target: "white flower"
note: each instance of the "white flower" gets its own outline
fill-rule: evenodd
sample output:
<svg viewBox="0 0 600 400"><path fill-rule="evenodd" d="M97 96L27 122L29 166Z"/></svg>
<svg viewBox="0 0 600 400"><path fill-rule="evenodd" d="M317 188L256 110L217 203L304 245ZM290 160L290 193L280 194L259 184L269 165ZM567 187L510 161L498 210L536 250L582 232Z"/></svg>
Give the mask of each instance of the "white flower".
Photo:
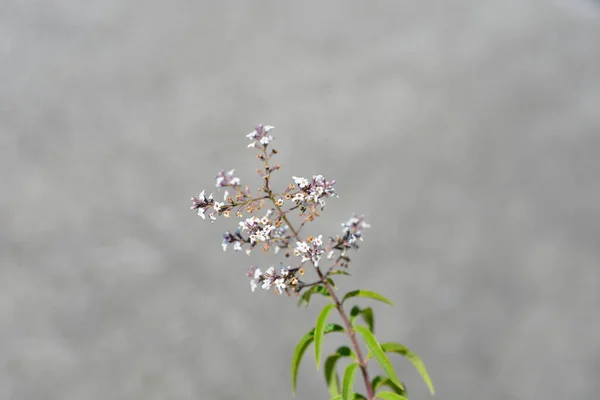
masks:
<svg viewBox="0 0 600 400"><path fill-rule="evenodd" d="M264 147L273 140L272 136L267 133L274 128L274 126L266 125L260 125L252 131L246 135L247 138L254 141L247 147L257 147L257 141Z"/></svg>
<svg viewBox="0 0 600 400"><path fill-rule="evenodd" d="M324 235L320 235L316 238L314 238L312 244L315 246L321 246L322 244L322 236Z"/></svg>
<svg viewBox="0 0 600 400"><path fill-rule="evenodd" d="M225 203L224 202L218 203L220 202L215 201L214 206L213 206L216 211L219 212L225 205Z"/></svg>
<svg viewBox="0 0 600 400"><path fill-rule="evenodd" d="M239 185L240 183L240 178L238 177L233 177L233 175L235 171L236 170L232 169L226 173L228 177L232 177L231 182L231 184L235 185Z"/></svg>
<svg viewBox="0 0 600 400"><path fill-rule="evenodd" d="M258 218L256 217L250 217L252 218L248 218L244 221L240 221L239 224L240 228L241 226L242 231L249 229L255 226L256 223L259 222Z"/></svg>
<svg viewBox="0 0 600 400"><path fill-rule="evenodd" d="M294 196L292 200L296 202L302 202L304 199L304 193L302 192L300 192L295 195Z"/></svg>
<svg viewBox="0 0 600 400"><path fill-rule="evenodd" d="M303 177L298 177L294 176L292 177L295 183L301 188L307 187L309 184L308 180L307 179Z"/></svg>
<svg viewBox="0 0 600 400"><path fill-rule="evenodd" d="M286 287L283 278L279 278L274 281L274 285L275 285L280 294L284 294L283 293Z"/></svg>
<svg viewBox="0 0 600 400"><path fill-rule="evenodd" d="M309 247L307 243L303 242L299 242L298 241L296 250L300 253L302 254L307 252L309 249Z"/></svg>
<svg viewBox="0 0 600 400"><path fill-rule="evenodd" d="M264 145L268 144L273 138L272 136L268 135L267 135L260 139L260 143Z"/></svg>
<svg viewBox="0 0 600 400"><path fill-rule="evenodd" d="M259 279L261 275L262 272L261 272L260 268L255 268L253 272L253 278L250 282L252 292L254 292L256 288L258 285ZM252 268L251 270L248 272L252 272Z"/></svg>
<svg viewBox="0 0 600 400"><path fill-rule="evenodd" d="M321 256L317 254L313 254L311 259L315 266L318 267L318 264L320 260Z"/></svg>
<svg viewBox="0 0 600 400"><path fill-rule="evenodd" d="M262 242L266 241L267 240L267 236L266 236L264 231L258 231L256 235L256 240Z"/></svg>
<svg viewBox="0 0 600 400"><path fill-rule="evenodd" d="M272 286L273 282L274 272L275 271L274 267L271 267L265 271L263 275L265 279L263 280L262 287L265 290L269 290Z"/></svg>

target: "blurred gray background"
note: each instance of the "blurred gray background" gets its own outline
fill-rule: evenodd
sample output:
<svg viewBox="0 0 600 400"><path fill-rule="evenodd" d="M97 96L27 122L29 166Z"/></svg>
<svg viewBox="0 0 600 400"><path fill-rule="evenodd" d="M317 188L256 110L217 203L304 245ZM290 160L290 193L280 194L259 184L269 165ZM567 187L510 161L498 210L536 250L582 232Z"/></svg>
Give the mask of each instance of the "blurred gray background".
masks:
<svg viewBox="0 0 600 400"><path fill-rule="evenodd" d="M221 251L221 233L234 224L204 222L189 210L189 198L204 188L211 192L217 171L236 167L244 182L254 185L257 163L244 135L260 122L274 125L283 185L294 175L322 174L338 181L339 200L330 200L321 220L307 232L332 235L353 212L364 213L372 226L351 267L352 277L337 280L341 291L360 287L379 291L397 303L394 308L375 305L379 339L401 341L422 356L437 387L437 399L596 399L600 390L599 244L600 230L600 3L589 0L421 1L93 1L0 1L0 398L13 400L170 399L292 399L288 365L296 342L313 324L322 301L297 310L294 300L262 292L251 293L245 271L251 262L265 267L279 259ZM309 352L300 372L298 399L327 399L323 378ZM414 399L429 399L426 388L406 359L392 358ZM344 338L329 336L325 350L333 350Z"/></svg>

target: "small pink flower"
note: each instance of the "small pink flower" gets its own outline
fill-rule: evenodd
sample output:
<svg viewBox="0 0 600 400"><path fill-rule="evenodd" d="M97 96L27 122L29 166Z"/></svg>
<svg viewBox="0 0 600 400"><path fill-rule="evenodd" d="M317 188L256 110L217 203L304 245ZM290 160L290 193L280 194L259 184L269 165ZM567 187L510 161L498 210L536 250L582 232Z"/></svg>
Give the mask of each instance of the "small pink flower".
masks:
<svg viewBox="0 0 600 400"><path fill-rule="evenodd" d="M259 124L253 131L246 135L246 137L253 141L248 147L255 147L261 149L265 147L273 140L272 136L267 133L276 127L272 126Z"/></svg>
<svg viewBox="0 0 600 400"><path fill-rule="evenodd" d="M240 179L233 176L235 170L231 169L230 171L226 172L223 170L220 171L216 178L216 187L236 187L240 185Z"/></svg>

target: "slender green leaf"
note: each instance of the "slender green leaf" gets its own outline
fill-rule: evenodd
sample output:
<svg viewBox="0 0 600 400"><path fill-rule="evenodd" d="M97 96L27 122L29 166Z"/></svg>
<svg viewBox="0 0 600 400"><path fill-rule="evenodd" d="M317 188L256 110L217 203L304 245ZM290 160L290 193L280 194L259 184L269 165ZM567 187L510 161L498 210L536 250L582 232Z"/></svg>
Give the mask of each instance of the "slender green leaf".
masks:
<svg viewBox="0 0 600 400"><path fill-rule="evenodd" d="M354 325L354 322L357 317L361 312L362 311L360 307L356 306L353 306L350 312L349 319L351 325Z"/></svg>
<svg viewBox="0 0 600 400"><path fill-rule="evenodd" d="M362 337L367 347L373 355L382 368L386 374L392 381L395 384L401 388L404 389L403 385L398 378L392 365L389 359L386 355L381 346L373 334L367 328L363 326L358 325L354 327L355 331L359 333Z"/></svg>
<svg viewBox="0 0 600 400"><path fill-rule="evenodd" d="M372 308L368 307L367 307L362 310L361 314L363 319L369 328L372 333L374 333L374 317Z"/></svg>
<svg viewBox="0 0 600 400"><path fill-rule="evenodd" d="M348 292L344 297L342 301L342 305L347 299L354 297L362 297L369 298L380 301L393 306L393 303L389 300L383 296L375 292L364 290L353 290L355 291Z"/></svg>
<svg viewBox="0 0 600 400"><path fill-rule="evenodd" d="M359 316L361 316L369 328L370 332L374 332L374 318L372 309L369 307L362 309L358 306L354 306L351 310L350 315L350 322L353 326L355 319Z"/></svg>
<svg viewBox="0 0 600 400"><path fill-rule="evenodd" d="M431 394L434 395L435 391L433 384L425 366L421 359L416 354L411 351L405 346L398 343L390 342L381 345L383 352L393 352L398 353L402 355L408 359L413 365L419 373L426 384Z"/></svg>
<svg viewBox="0 0 600 400"><path fill-rule="evenodd" d="M405 395L406 391L394 384L388 377L383 377L385 376L377 375L372 381L372 385L373 391L377 392L380 388L384 386L388 386L391 389L396 393L401 395Z"/></svg>
<svg viewBox="0 0 600 400"><path fill-rule="evenodd" d="M342 400L342 396L341 395L339 395L337 396L333 397L329 400Z"/></svg>
<svg viewBox="0 0 600 400"><path fill-rule="evenodd" d="M407 397L398 394L393 392L385 391L383 391L376 394L376 399L387 400L408 400Z"/></svg>
<svg viewBox="0 0 600 400"><path fill-rule="evenodd" d="M381 375L376 375L371 382L371 384L373 391L377 391L379 388L385 384L385 379L390 379Z"/></svg>
<svg viewBox="0 0 600 400"><path fill-rule="evenodd" d="M334 270L330 272L329 275L342 275L348 276L352 275L348 272L343 270Z"/></svg>
<svg viewBox="0 0 600 400"><path fill-rule="evenodd" d="M315 327L314 342L315 353L316 365L317 371L320 367L320 360L322 344L322 340L324 335L324 327L325 329L327 319L330 313L336 306L335 304L327 304L323 309L317 319Z"/></svg>
<svg viewBox="0 0 600 400"><path fill-rule="evenodd" d="M338 354L333 354L327 358L325 362L325 366L324 370L326 383L329 391L330 395L334 397L340 395L339 388L340 383L339 381L339 377L335 369L335 365L337 361L340 357Z"/></svg>
<svg viewBox="0 0 600 400"><path fill-rule="evenodd" d="M356 371L359 367L358 363L355 362L348 365L344 373L342 391L342 396L343 400L350 400L354 398L354 393L353 389L354 385Z"/></svg>
<svg viewBox="0 0 600 400"><path fill-rule="evenodd" d="M315 329L313 329L304 335L297 345L294 354L293 354L291 370L292 374L292 390L294 394L296 393L297 381L297 377L299 366L302 360L302 358L306 350L313 341ZM329 324L325 326L323 331L325 335L326 334L334 332L341 332L345 329L339 325L335 324Z"/></svg>
<svg viewBox="0 0 600 400"><path fill-rule="evenodd" d="M341 358L350 356L356 359L355 355L350 348L346 346L343 346L338 348L336 352L328 357L325 362L324 367L324 373L326 382L331 396L333 397L339 395L339 377L336 371L336 365L337 361Z"/></svg>
<svg viewBox="0 0 600 400"><path fill-rule="evenodd" d="M328 297L330 296L326 288L322 286L319 285L313 286L308 289L301 295L297 305L301 307L302 303L306 303L306 307L308 307L309 303L310 300L313 294L319 294Z"/></svg>

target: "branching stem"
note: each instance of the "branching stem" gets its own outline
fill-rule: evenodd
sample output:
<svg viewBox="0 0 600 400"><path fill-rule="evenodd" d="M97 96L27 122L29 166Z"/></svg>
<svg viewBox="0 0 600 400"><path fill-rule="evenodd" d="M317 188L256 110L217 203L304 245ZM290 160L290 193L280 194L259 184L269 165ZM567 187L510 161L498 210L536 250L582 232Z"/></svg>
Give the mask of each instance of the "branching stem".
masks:
<svg viewBox="0 0 600 400"><path fill-rule="evenodd" d="M354 330L348 316L345 311L342 304L328 280L326 279L330 271L325 274L323 274L319 267L312 262L314 268L319 277L320 281L325 287L329 294L342 320L345 327L345 331L350 340L358 361L362 374L367 392L367 400L374 400L374 395L367 368L367 361L363 356ZM277 210L281 218L287 225L292 233L292 235L297 241L301 241L298 231L293 226L285 213L277 203L269 186L269 175L265 175L265 190L269 198ZM266 154L266 148L263 150L265 157L264 161L266 170L269 170L268 162L269 158Z"/></svg>
<svg viewBox="0 0 600 400"><path fill-rule="evenodd" d="M332 286L326 278L327 276L322 273L318 266L313 265L313 266L321 281L327 290L344 324L346 333L350 340L360 366L367 392L367 396L368 400L374 400L374 395L367 368L367 361L363 356L357 339L356 334L344 309ZM271 196L271 200L277 209L281 217L288 226L293 235L296 240L301 241L300 237L283 211L276 203L275 199Z"/></svg>

